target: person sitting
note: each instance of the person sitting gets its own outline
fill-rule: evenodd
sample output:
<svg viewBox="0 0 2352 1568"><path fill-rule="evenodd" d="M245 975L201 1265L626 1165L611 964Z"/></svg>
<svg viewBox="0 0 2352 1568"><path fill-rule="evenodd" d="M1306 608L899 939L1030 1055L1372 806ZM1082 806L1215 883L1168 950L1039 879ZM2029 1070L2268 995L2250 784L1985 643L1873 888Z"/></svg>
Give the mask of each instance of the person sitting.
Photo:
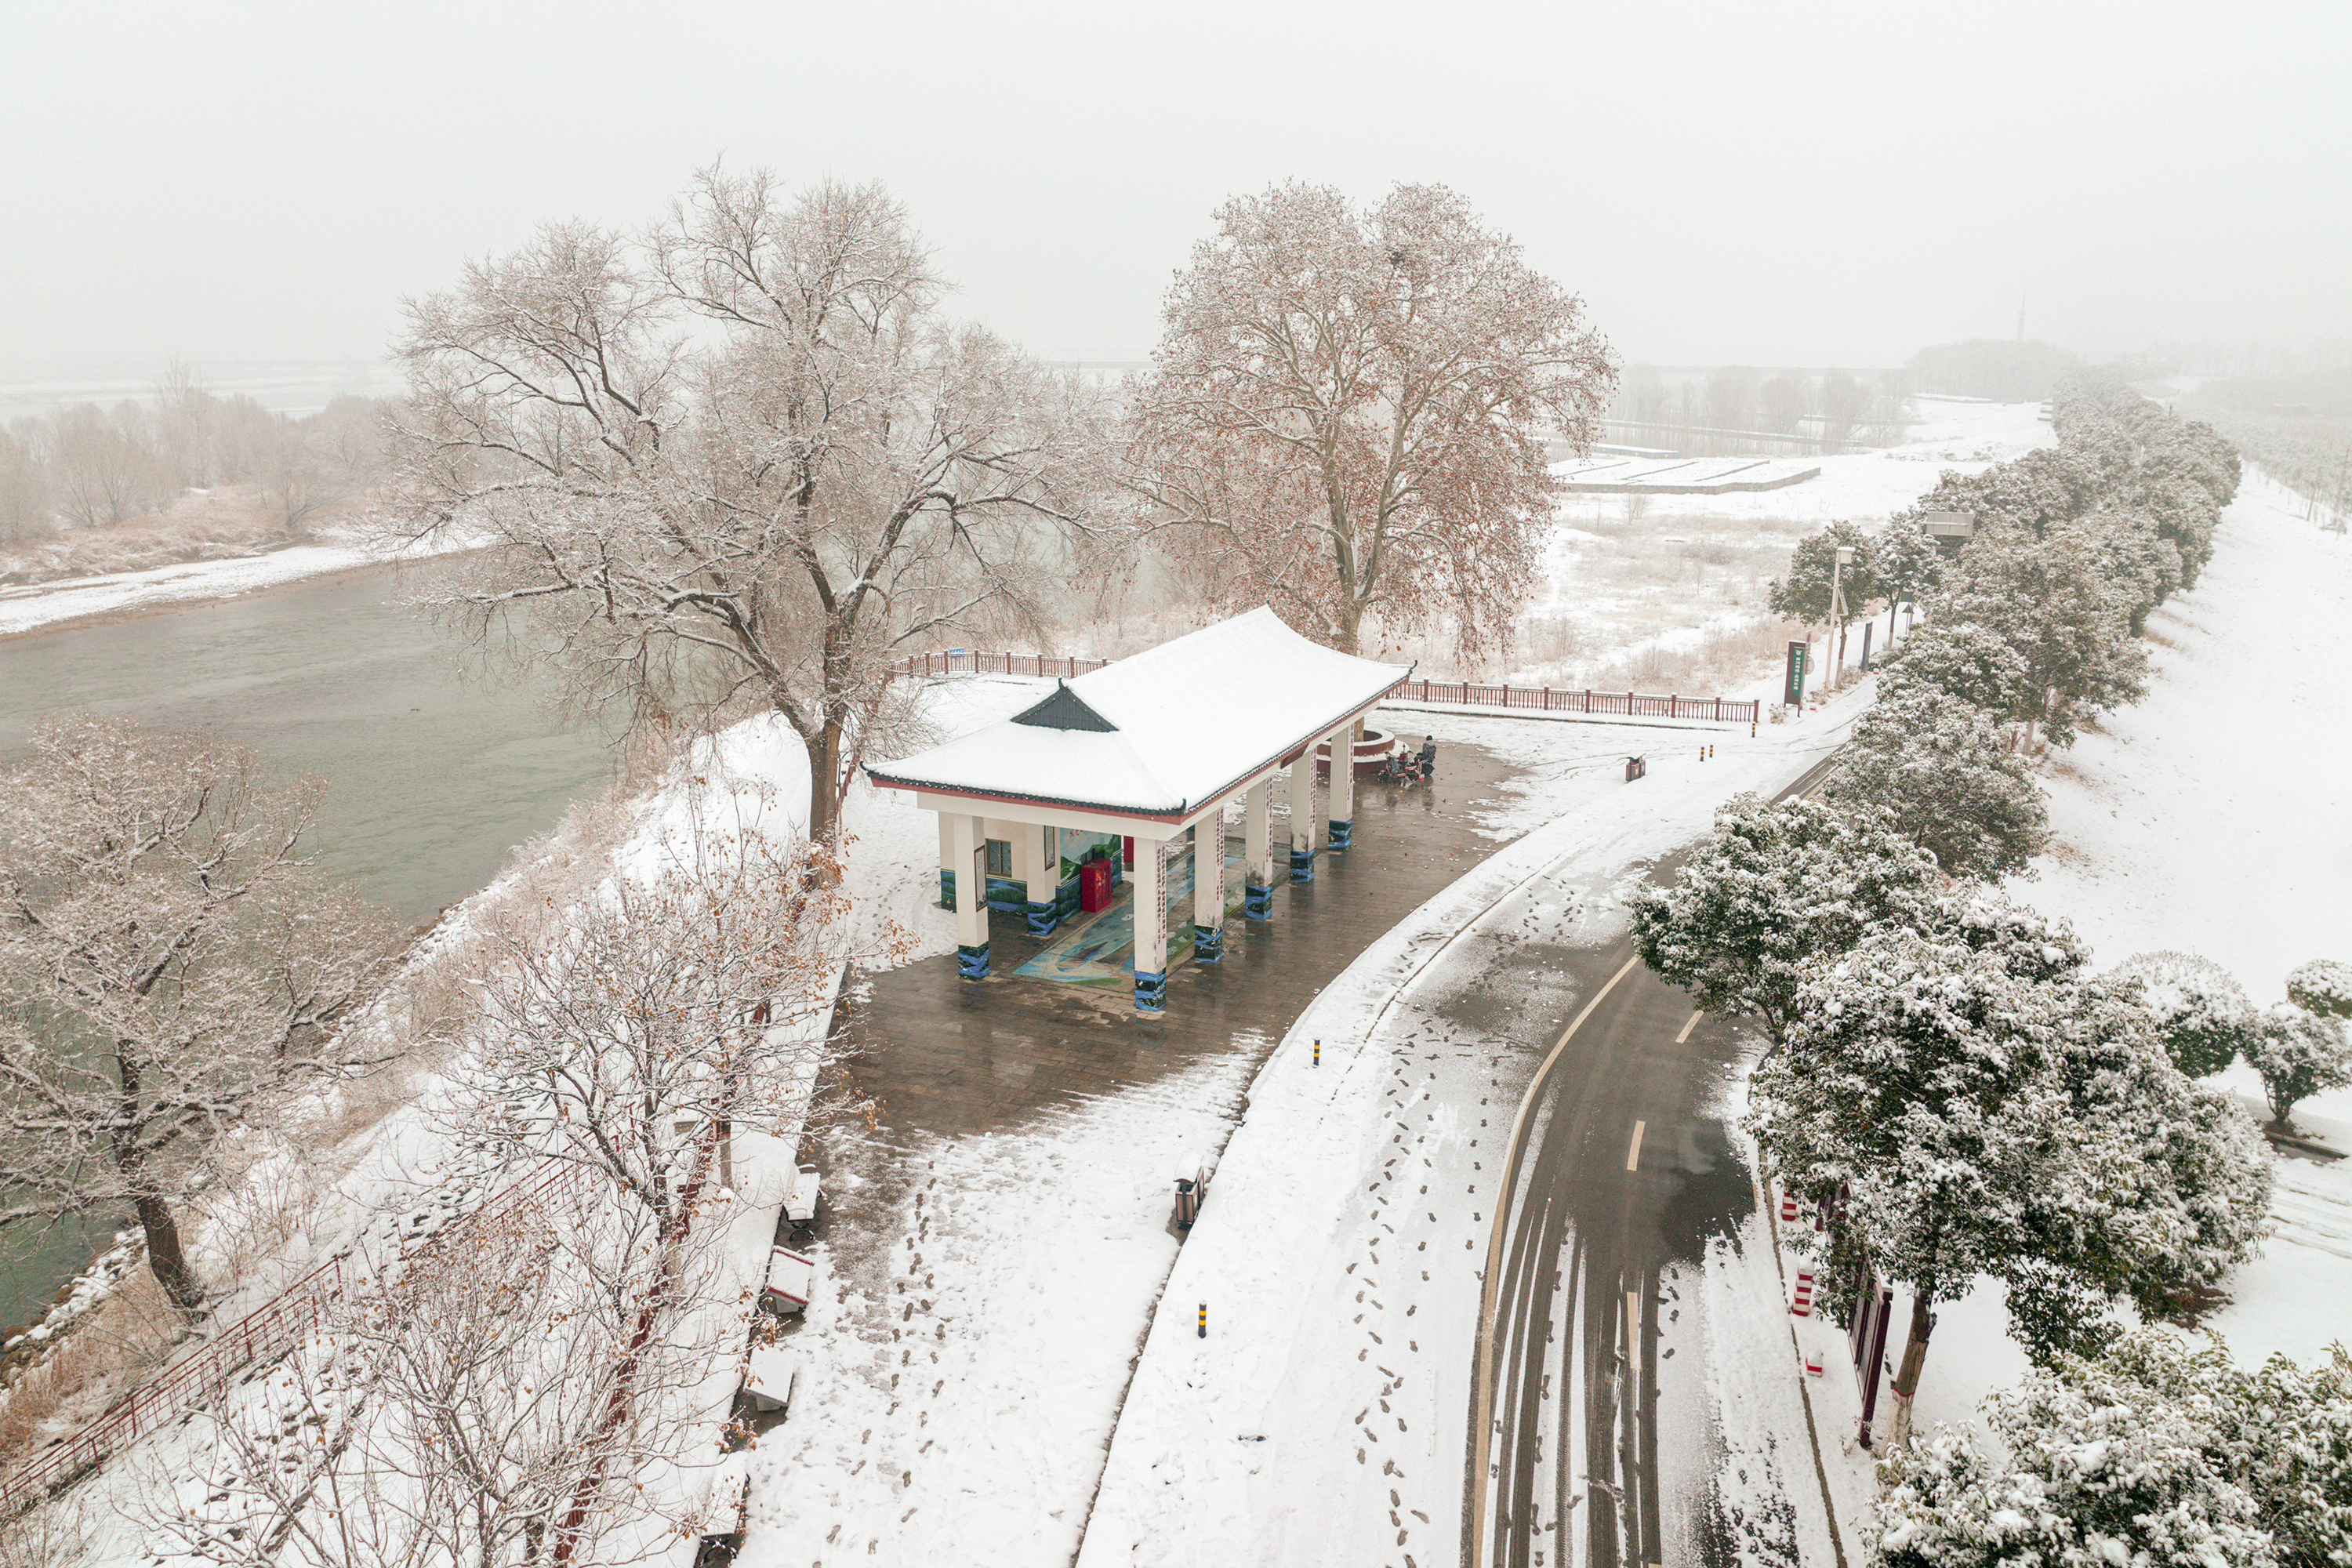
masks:
<svg viewBox="0 0 2352 1568"><path fill-rule="evenodd" d="M1425 734L1423 742L1417 755L1418 769L1424 776L1433 776L1433 768L1436 748L1433 736Z"/></svg>

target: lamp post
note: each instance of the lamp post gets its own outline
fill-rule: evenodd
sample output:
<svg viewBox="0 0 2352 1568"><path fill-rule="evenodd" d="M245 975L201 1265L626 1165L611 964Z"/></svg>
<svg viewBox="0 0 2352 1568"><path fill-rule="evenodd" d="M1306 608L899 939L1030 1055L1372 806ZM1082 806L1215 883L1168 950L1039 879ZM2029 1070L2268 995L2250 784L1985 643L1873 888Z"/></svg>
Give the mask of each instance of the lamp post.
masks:
<svg viewBox="0 0 2352 1568"><path fill-rule="evenodd" d="M1835 630L1835 657L1831 684L1833 690L1843 679L1846 615L1842 595L1842 573L1844 566L1853 563L1856 552L1853 546L1836 546L1832 574L1832 620Z"/></svg>

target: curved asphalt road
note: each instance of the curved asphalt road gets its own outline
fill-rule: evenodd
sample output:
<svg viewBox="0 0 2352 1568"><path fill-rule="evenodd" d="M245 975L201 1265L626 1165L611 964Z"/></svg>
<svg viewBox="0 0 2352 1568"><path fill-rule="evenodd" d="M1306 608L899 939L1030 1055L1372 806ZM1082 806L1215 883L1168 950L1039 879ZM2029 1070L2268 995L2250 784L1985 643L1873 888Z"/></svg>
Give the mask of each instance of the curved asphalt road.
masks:
<svg viewBox="0 0 2352 1568"><path fill-rule="evenodd" d="M1538 1069L1514 1128L1507 1205L1495 1219L1474 1388L1466 1495L1465 1558L1475 1568L1670 1563L1678 1542L1696 1538L1701 1563L1737 1563L1759 1521L1730 1517L1723 1503L1693 1497L1718 1445L1712 1399L1684 1397L1683 1390L1751 1370L1708 1367L1696 1302L1680 1300L1675 1286L1754 1205L1749 1176L1709 1104L1739 1052L1733 1029L1695 1013L1687 997L1641 966L1628 940L1581 956L1586 1004ZM1808 793L1827 777L1832 759L1822 759L1775 798ZM1813 1482L1813 1459L1785 1458L1781 1475ZM1669 1398L1661 1399L1660 1369L1680 1353ZM1676 854L1653 870L1654 880L1670 880L1685 857Z"/></svg>

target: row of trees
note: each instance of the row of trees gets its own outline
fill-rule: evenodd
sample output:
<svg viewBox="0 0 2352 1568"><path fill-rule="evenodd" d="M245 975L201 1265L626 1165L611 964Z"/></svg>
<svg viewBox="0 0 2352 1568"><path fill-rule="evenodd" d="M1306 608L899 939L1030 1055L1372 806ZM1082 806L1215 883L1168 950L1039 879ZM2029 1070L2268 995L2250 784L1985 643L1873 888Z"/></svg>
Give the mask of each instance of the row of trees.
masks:
<svg viewBox="0 0 2352 1568"><path fill-rule="evenodd" d="M1975 510L1979 537L1953 560L1922 550L1914 511L1875 539L1848 528L1809 541L1779 593L1826 603L1826 560L1843 537L1859 556L1859 599L1923 598L1932 616L1891 662L1822 803L1737 801L1673 887L1636 899L1635 942L1654 970L1693 989L1705 1007L1756 1016L1772 1042L1754 1078L1750 1128L1784 1184L1830 1213L1825 1300L1839 1312L1870 1278L1908 1286L1914 1303L1895 1387L1893 1486L1880 1505L1882 1562L1929 1563L2109 1560L2252 1563L2335 1561L2294 1553L2314 1538L2342 1549L2352 1494L2352 1448L2326 1437L2347 1419L2342 1368L2308 1377L2284 1363L2237 1384L2160 1337L2116 1343L2117 1306L2148 1322L2193 1311L2249 1252L2268 1214L2269 1159L2250 1121L2227 1095L2195 1082L2242 1056L2260 1068L2282 1128L2296 1098L2346 1079L2352 967L2315 963L2289 976L2287 1005L2258 1012L2215 966L2179 954L2147 954L2099 974L2073 932L1983 886L2021 869L2046 836L2044 806L2017 736L2068 744L2087 716L2139 695L2137 629L2148 610L2202 567L2236 460L2206 432L2116 391L2076 386L2059 395L2060 447L1968 480L1949 474L1920 510ZM2011 1328L2044 1372L1992 1412L2011 1451L1995 1457L1951 1433L1906 1454L1911 1409L1939 1303L1963 1296L1987 1275L2005 1288ZM2288 1389L2320 1446L2216 1461L2173 1443L2174 1474L2122 1459L2152 1438L2142 1415L2201 1379L2194 1421L2175 1408L2165 1443L2234 1399ZM2189 1518L2178 1540L2137 1509L2151 1496L2186 1497L2189 1472L2206 1488L2183 1507L2218 1509L2252 1547ZM2292 1506L2258 1474L2266 1464L2304 1488ZM2134 1557L2160 1536L2179 1555Z"/></svg>
<svg viewBox="0 0 2352 1568"><path fill-rule="evenodd" d="M1726 432L1805 439L1823 451L1839 452L1853 444L1888 445L1902 439L1910 380L1897 372L1863 377L1846 370L1765 372L1751 366L1721 366L1705 376L1673 379L1652 366L1629 366L1608 416L1621 437L1701 455L1743 450Z"/></svg>
<svg viewBox="0 0 2352 1568"><path fill-rule="evenodd" d="M1043 639L1066 584L1130 576L1148 555L1215 609L1268 602L1302 632L1347 652L1438 624L1474 658L1502 644L1528 587L1559 484L1547 470L1547 441L1589 446L1614 379L1613 361L1570 296L1442 186L1402 186L1364 208L1327 188L1290 184L1227 203L1169 291L1153 371L1115 392L1043 370L1009 342L944 313L945 289L905 209L879 187L825 184L800 192L713 167L646 234L555 225L520 251L469 266L457 287L411 302L400 354L415 394L394 425L405 538L458 528L487 542L439 607L477 645L507 639L553 663L583 707L625 700L643 719L781 712L808 745L817 782L812 831L827 837L857 759L895 734L888 664L906 651L1018 626Z"/></svg>
<svg viewBox="0 0 2352 1568"><path fill-rule="evenodd" d="M380 400L341 395L314 415L292 416L270 411L242 394L221 397L205 389L191 367L174 363L147 401L125 401L108 410L88 404L68 405L47 417L19 419L0 432L0 547L64 531L119 525L157 511L188 489L225 485L250 487L289 529L337 497L366 487L379 468L384 404Z"/></svg>

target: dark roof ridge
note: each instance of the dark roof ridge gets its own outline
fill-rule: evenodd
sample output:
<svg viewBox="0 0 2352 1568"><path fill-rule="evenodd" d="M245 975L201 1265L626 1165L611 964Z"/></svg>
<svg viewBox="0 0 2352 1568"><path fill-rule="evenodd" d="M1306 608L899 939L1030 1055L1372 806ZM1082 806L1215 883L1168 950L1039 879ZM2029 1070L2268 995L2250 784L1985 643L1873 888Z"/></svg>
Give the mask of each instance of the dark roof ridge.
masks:
<svg viewBox="0 0 2352 1568"><path fill-rule="evenodd" d="M1012 723L1058 730L1099 732L1116 732L1118 729L1071 689L1066 680L1057 677L1055 690L1030 708L1012 717Z"/></svg>

